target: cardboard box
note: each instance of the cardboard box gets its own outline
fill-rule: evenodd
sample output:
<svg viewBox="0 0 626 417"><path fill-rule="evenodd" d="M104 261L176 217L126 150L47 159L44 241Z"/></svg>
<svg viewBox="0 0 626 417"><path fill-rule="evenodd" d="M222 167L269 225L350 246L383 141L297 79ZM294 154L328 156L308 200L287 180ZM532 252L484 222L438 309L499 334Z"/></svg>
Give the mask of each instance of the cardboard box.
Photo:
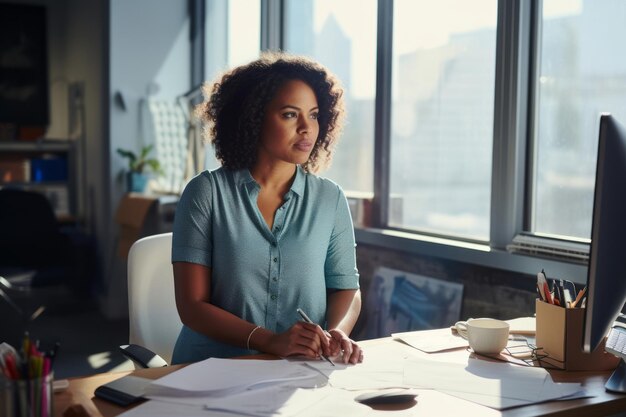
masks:
<svg viewBox="0 0 626 417"><path fill-rule="evenodd" d="M118 242L118 255L126 260L131 245L143 235L143 230L145 222L151 210L156 210L156 206L158 201L157 197L143 195L138 193L130 193L121 198L116 214L116 221L120 228Z"/></svg>
<svg viewBox="0 0 626 417"><path fill-rule="evenodd" d="M0 159L0 183L23 182L30 182L30 164L29 160L22 158L18 158L14 160L6 159Z"/></svg>
<svg viewBox="0 0 626 417"><path fill-rule="evenodd" d="M581 308L564 308L544 302L536 299L536 345L538 349L538 355L548 355L540 360L542 364L569 371L582 370L612 370L618 365L619 359L613 355L604 351L605 339L593 353L583 353L582 348L583 328L585 309Z"/></svg>

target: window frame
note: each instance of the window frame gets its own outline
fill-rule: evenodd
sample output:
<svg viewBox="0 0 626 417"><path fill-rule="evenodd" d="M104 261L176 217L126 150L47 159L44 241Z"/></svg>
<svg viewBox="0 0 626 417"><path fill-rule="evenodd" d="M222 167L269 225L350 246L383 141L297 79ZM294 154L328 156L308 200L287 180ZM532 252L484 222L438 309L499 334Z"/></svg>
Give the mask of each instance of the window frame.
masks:
<svg viewBox="0 0 626 417"><path fill-rule="evenodd" d="M554 276L566 277L577 283L586 283L587 264L509 252L507 247L515 237L528 234L531 225L532 195L534 164L533 134L535 127L535 107L536 86L535 79L538 69L538 41L542 35L539 15L543 0L497 0L496 56L490 222L489 243L440 235L433 235L389 227L387 219L390 193L391 100L393 25L393 0L378 0L375 118L372 217L372 227L355 228L357 243L474 264L532 275L544 268ZM284 46L283 33L285 25L284 0L261 0L261 50L282 50ZM553 239L534 236L549 247Z"/></svg>

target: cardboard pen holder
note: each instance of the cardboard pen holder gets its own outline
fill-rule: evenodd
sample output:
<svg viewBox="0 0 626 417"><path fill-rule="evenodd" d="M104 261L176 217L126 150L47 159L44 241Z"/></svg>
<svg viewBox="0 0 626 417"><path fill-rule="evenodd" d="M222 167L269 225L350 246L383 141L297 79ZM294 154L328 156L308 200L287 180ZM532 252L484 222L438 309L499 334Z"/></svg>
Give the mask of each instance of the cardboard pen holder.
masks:
<svg viewBox="0 0 626 417"><path fill-rule="evenodd" d="M565 308L547 303L538 299L536 299L536 345L538 349L537 353L539 356L548 355L540 360L541 364L560 369L571 371L593 370L597 371L614 369L620 361L617 357L604 351L606 337L592 353L586 353L582 351L583 328L585 308Z"/></svg>

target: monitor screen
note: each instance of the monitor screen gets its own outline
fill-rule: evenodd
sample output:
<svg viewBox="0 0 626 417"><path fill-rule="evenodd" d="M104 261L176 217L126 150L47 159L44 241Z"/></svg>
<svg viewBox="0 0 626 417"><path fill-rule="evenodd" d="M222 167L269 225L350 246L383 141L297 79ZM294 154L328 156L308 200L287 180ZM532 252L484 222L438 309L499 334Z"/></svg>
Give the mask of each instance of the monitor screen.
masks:
<svg viewBox="0 0 626 417"><path fill-rule="evenodd" d="M583 347L586 352L593 351L607 334L613 323L619 314L626 300L626 129L609 114L601 114L600 119L599 138L590 253L587 281L587 295L584 325Z"/></svg>
<svg viewBox="0 0 626 417"><path fill-rule="evenodd" d="M7 123L30 126L46 126L49 121L48 64L47 55L47 41L46 8L40 5L9 4L2 2L0 6L0 123Z"/></svg>

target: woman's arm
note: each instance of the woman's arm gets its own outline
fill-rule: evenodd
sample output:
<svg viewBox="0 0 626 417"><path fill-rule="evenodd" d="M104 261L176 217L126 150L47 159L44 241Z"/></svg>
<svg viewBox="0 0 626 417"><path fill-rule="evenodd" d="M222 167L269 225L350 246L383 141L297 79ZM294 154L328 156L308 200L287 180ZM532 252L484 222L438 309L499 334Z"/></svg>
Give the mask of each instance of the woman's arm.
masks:
<svg viewBox="0 0 626 417"><path fill-rule="evenodd" d="M355 363L363 361L363 353L360 347L352 340L348 336L351 332L358 318L361 307L361 294L359 289L353 290L329 290L327 298L327 321L330 335L335 343L331 344L331 355L339 354L340 348L343 352L342 358L345 363Z"/></svg>
<svg viewBox="0 0 626 417"><path fill-rule="evenodd" d="M349 336L359 316L361 308L361 294L359 289L353 290L329 290L327 298L327 321L329 329L337 328L341 330Z"/></svg>
<svg viewBox="0 0 626 417"><path fill-rule="evenodd" d="M302 355L314 358L318 357L323 343L328 349L328 341L319 326L298 322L286 332L278 334L263 328L254 330L257 326L244 320L229 312L210 303L211 268L198 264L183 262L173 262L176 305L182 322L191 329L219 341L237 346L250 348L284 357L294 355Z"/></svg>

